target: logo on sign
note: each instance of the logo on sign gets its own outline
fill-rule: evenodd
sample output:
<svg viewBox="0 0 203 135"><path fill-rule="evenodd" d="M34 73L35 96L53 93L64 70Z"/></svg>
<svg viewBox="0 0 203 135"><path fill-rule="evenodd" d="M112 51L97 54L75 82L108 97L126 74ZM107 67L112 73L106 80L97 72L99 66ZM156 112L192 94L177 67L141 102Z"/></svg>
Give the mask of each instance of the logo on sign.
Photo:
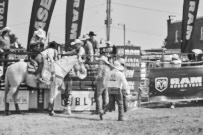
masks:
<svg viewBox="0 0 203 135"><path fill-rule="evenodd" d="M123 56L124 54L124 49L118 49L118 54L119 56Z"/></svg>
<svg viewBox="0 0 203 135"><path fill-rule="evenodd" d="M164 77L159 77L161 78L155 78L155 86L156 90L160 91L161 92L162 92L167 89L168 85L168 78Z"/></svg>

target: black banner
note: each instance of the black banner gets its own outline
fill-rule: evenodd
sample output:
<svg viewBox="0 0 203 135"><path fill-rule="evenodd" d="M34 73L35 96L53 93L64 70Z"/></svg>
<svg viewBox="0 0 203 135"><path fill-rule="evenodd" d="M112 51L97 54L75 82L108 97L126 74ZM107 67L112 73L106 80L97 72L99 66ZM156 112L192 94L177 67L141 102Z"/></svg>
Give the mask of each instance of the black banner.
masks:
<svg viewBox="0 0 203 135"><path fill-rule="evenodd" d="M34 0L32 10L30 22L29 33L28 38L27 49L29 52L30 46L29 48L30 41L34 33L34 31L38 29L38 28L42 28L47 34L51 18L54 8L56 1L57 0Z"/></svg>
<svg viewBox="0 0 203 135"><path fill-rule="evenodd" d="M183 67L179 68L151 68L149 73L150 83L150 93L149 95L151 99L155 99L160 100L185 99L190 99L203 98L203 68L201 67Z"/></svg>
<svg viewBox="0 0 203 135"><path fill-rule="evenodd" d="M67 0L66 15L66 33L65 35L66 45L65 49L67 50L67 49L72 41L80 36L82 23L83 15L84 10L85 0Z"/></svg>
<svg viewBox="0 0 203 135"><path fill-rule="evenodd" d="M199 1L200 0L184 0L183 11L182 28L182 41L181 52L183 53L192 52L190 51L195 48L193 48L192 37L195 25L196 18L198 9Z"/></svg>
<svg viewBox="0 0 203 135"><path fill-rule="evenodd" d="M7 19L8 7L9 0L0 0L0 30L5 27L6 27L7 23Z"/></svg>

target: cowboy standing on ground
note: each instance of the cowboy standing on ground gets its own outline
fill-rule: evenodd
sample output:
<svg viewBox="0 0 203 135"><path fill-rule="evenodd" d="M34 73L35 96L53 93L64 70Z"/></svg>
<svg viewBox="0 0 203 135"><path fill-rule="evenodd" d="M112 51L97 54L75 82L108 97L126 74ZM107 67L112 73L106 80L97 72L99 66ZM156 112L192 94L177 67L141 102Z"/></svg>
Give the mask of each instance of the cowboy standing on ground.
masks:
<svg viewBox="0 0 203 135"><path fill-rule="evenodd" d="M104 82L104 78L109 71L110 71L112 67L109 62L107 57L103 56L102 56L99 58L98 73L96 81L97 82L96 85L95 97L96 105L96 110L95 114L99 114L99 112L103 109L105 108L102 108L108 104L108 92L106 88L105 87Z"/></svg>
<svg viewBox="0 0 203 135"><path fill-rule="evenodd" d="M109 104L105 107L103 111L100 112L100 119L103 120L103 116L105 113L109 108L113 102L112 98L113 99L115 98L116 101L118 105L118 121L123 121L124 119L123 99L123 95L122 88L124 88L127 95L130 94L130 90L128 86L128 83L125 76L121 71L125 69L124 68L118 61L115 61L114 64L114 69L108 72L104 79L104 83L106 88L108 89L109 97Z"/></svg>

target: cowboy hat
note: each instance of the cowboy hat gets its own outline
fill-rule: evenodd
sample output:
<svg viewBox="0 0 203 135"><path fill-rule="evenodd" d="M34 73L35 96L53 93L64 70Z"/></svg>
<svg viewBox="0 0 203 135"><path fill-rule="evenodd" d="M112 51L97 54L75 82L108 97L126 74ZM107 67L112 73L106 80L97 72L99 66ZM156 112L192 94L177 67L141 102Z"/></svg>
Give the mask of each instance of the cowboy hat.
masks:
<svg viewBox="0 0 203 135"><path fill-rule="evenodd" d="M71 42L71 45L75 45L78 44L82 45L84 43L79 39L75 39L74 42Z"/></svg>
<svg viewBox="0 0 203 135"><path fill-rule="evenodd" d="M4 27L0 32L1 32L1 34L6 31L10 32L12 30L8 27Z"/></svg>
<svg viewBox="0 0 203 135"><path fill-rule="evenodd" d="M96 34L92 31L90 31L88 35L91 36L96 36Z"/></svg>
<svg viewBox="0 0 203 135"><path fill-rule="evenodd" d="M176 54L174 54L173 53L172 58L178 60L179 58L180 57Z"/></svg>
<svg viewBox="0 0 203 135"><path fill-rule="evenodd" d="M83 41L86 40L90 39L91 38L87 35L84 35L79 39Z"/></svg>
<svg viewBox="0 0 203 135"><path fill-rule="evenodd" d="M41 38L45 38L44 39L46 38L46 32L42 29L40 28L34 32L35 37L36 35Z"/></svg>
<svg viewBox="0 0 203 135"><path fill-rule="evenodd" d="M121 58L119 58L118 61L121 65L125 66L126 62L125 64L125 59Z"/></svg>
<svg viewBox="0 0 203 135"><path fill-rule="evenodd" d="M193 49L192 52L196 54L200 54L203 53L202 50L198 49Z"/></svg>
<svg viewBox="0 0 203 135"><path fill-rule="evenodd" d="M112 45L111 41L107 41L106 44Z"/></svg>
<svg viewBox="0 0 203 135"><path fill-rule="evenodd" d="M118 61L114 61L114 68L119 69L117 70L123 71L125 69Z"/></svg>
<svg viewBox="0 0 203 135"><path fill-rule="evenodd" d="M106 56L102 56L97 60L103 61L107 64L110 64L107 57Z"/></svg>

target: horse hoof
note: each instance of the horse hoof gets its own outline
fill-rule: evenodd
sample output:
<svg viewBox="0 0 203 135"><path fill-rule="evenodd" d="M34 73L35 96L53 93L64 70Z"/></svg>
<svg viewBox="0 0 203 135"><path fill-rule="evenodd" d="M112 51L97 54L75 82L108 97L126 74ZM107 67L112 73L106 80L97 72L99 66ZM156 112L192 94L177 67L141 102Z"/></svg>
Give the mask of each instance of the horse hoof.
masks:
<svg viewBox="0 0 203 135"><path fill-rule="evenodd" d="M103 115L104 114L100 113L100 120L103 120Z"/></svg>
<svg viewBox="0 0 203 135"><path fill-rule="evenodd" d="M55 112L51 111L49 114L50 116L54 116L55 114Z"/></svg>
<svg viewBox="0 0 203 135"><path fill-rule="evenodd" d="M25 115L25 113L20 111L18 112L16 113L18 114Z"/></svg>
<svg viewBox="0 0 203 135"><path fill-rule="evenodd" d="M65 110L67 109L63 110L63 112L62 113L66 115L71 115L72 114L70 110Z"/></svg>
<svg viewBox="0 0 203 135"><path fill-rule="evenodd" d="M173 105L171 105L170 108L173 109L176 107Z"/></svg>
<svg viewBox="0 0 203 135"><path fill-rule="evenodd" d="M11 115L11 112L10 111L6 111L5 114L7 116Z"/></svg>

